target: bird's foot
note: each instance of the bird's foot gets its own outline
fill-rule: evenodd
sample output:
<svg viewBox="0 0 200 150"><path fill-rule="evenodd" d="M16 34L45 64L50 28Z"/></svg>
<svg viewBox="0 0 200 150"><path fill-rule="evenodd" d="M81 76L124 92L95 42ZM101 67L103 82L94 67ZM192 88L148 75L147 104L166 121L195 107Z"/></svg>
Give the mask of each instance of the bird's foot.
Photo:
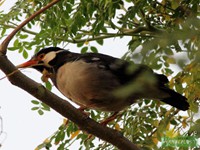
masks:
<svg viewBox="0 0 200 150"><path fill-rule="evenodd" d="M88 112L83 111L88 108L84 106L80 106L78 109L80 111L85 115L88 117L89 117L90 113Z"/></svg>
<svg viewBox="0 0 200 150"><path fill-rule="evenodd" d="M119 114L119 112L115 112L115 113L111 115L111 116L100 122L100 125L101 123L104 127L105 126L110 122L117 118L118 117L122 115L123 114ZM92 138L94 136L91 134L89 134L87 138L84 140L86 141Z"/></svg>
<svg viewBox="0 0 200 150"><path fill-rule="evenodd" d="M110 122L117 118L118 117L122 115L123 114L119 114L119 112L115 112L114 114L100 122L100 124L101 124L105 126Z"/></svg>
<svg viewBox="0 0 200 150"><path fill-rule="evenodd" d="M89 140L93 137L95 137L91 134L88 134L87 138L84 140L85 142Z"/></svg>

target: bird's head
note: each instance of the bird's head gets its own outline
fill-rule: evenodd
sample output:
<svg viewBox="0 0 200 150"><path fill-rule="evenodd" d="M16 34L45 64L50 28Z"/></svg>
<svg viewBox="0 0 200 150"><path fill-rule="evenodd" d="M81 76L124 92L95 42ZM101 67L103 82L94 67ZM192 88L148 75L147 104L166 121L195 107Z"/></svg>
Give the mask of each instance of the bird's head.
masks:
<svg viewBox="0 0 200 150"><path fill-rule="evenodd" d="M49 70L55 65L57 60L58 60L57 55L58 57L59 53L61 53L65 51L66 52L70 52L63 49L56 47L48 47L50 48L46 48L42 49L38 52L29 60L28 61L17 66L15 67L20 68L33 68L39 71L39 72L43 72L44 69Z"/></svg>

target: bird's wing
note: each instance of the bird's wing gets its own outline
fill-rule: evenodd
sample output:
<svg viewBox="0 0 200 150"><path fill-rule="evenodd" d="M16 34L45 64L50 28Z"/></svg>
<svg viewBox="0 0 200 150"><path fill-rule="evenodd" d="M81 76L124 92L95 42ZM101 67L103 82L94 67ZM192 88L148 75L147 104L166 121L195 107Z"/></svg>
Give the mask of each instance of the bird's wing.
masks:
<svg viewBox="0 0 200 150"><path fill-rule="evenodd" d="M148 72L152 75L153 75L161 81L159 82L165 82L166 84L168 80L167 79L164 75L160 75L156 74L152 71L152 69L145 65L139 64L135 64L132 62L127 61L109 56L107 55L96 53L87 53L80 55L81 56L77 59L81 59L88 63L95 63L99 69L103 69L110 72L116 76L122 85L127 83L141 75L144 72Z"/></svg>

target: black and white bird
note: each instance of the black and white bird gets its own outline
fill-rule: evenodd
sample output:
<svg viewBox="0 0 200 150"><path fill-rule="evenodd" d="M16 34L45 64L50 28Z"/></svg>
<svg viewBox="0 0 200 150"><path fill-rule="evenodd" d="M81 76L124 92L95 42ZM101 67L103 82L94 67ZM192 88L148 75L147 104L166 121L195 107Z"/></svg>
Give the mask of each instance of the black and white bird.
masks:
<svg viewBox="0 0 200 150"><path fill-rule="evenodd" d="M159 100L168 104L181 110L188 110L189 105L185 97L166 86L168 80L165 75L155 73L148 66L139 64L134 64L130 62L99 53L87 53L83 54L75 53L56 47L49 47L41 50L32 57L29 61L17 66L19 68L23 68L30 67L35 69L44 74L44 76L49 77L60 92L72 101L84 108L89 108L104 111L118 112L136 102L140 99L148 99Z"/></svg>

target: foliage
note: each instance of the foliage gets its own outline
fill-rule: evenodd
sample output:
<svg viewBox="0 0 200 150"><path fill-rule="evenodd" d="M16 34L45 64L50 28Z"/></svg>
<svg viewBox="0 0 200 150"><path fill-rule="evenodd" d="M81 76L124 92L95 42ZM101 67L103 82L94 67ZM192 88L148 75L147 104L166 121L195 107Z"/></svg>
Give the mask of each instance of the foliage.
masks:
<svg viewBox="0 0 200 150"><path fill-rule="evenodd" d="M98 52L96 46L88 44L91 41L96 41L99 45L103 45L105 39L118 37L123 38L127 36L131 37L131 41L127 41L128 49L122 58L139 63L143 63L160 72L170 77L174 76L170 81L169 86L179 92L185 95L190 103L190 110L184 113L161 103L149 100L144 100L125 110L121 118L118 118L116 122L111 122L108 126L119 130L129 139L144 149L158 149L157 145L163 136L172 136L176 130L176 135L195 135L199 136L199 120L194 116L198 113L200 86L200 66L199 62L200 55L199 51L200 43L200 13L200 0L178 0L174 1L168 0L91 0L63 0L58 3L30 22L17 34L14 40L13 45L8 48L12 51L17 51L27 58L30 50L36 51L46 46L56 46L60 44L66 45L69 43L75 43L82 53L89 51ZM43 147L49 149L55 144L58 150L64 149L68 149L73 142L78 140L80 143L80 149L94 149L98 150L109 149L115 149L113 146L102 141L98 141L93 137L88 139L87 133L79 132L77 127L71 122L65 122L52 136L37 147L39 149ZM0 19L0 30L1 38L5 37L10 29L14 28L22 21L33 13L51 1L49 0L18 0L8 13L1 12ZM90 110L90 116L98 122L110 114ZM38 110L38 114L43 114L43 110L50 110L47 106L35 100L31 101L35 105L32 110ZM175 72L178 68L179 72Z"/></svg>

